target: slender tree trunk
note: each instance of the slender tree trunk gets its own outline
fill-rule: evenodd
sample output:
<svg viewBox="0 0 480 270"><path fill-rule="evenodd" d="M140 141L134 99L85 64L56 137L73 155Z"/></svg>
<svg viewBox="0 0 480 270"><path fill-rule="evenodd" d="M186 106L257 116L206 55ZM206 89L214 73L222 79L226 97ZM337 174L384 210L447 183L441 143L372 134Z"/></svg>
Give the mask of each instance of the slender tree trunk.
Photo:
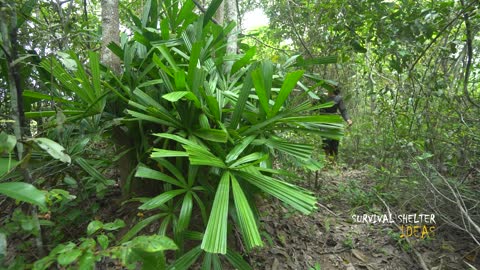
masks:
<svg viewBox="0 0 480 270"><path fill-rule="evenodd" d="M236 0L225 0L226 2L226 19L227 23L234 22L237 24L229 34L227 40L228 38L227 49L227 54L237 54L238 46L237 44L238 40L238 28L239 30L238 21L238 15L237 4ZM228 61L225 66L225 71L229 73L233 64L233 61Z"/></svg>
<svg viewBox="0 0 480 270"><path fill-rule="evenodd" d="M23 98L22 79L20 76L19 63L15 62L18 58L17 45L17 37L18 33L17 24L16 8L14 3L5 5L0 2L0 32L2 36L2 41L1 48L6 56L8 68L5 72L11 99L11 104L12 110L11 116L14 121L13 126L15 136L17 140L17 156L19 161L23 159L24 155L23 134L29 134L29 129L25 117L23 103ZM44 249L41 228L38 219L38 214L36 206L31 206L32 216L35 226L39 233L35 240L37 245L38 253L41 257L46 255ZM21 172L26 183L33 183L29 168L21 165Z"/></svg>
<svg viewBox="0 0 480 270"><path fill-rule="evenodd" d="M111 68L115 73L120 74L120 59L106 47L112 42L119 44L120 40L119 21L119 4L118 0L101 0L101 5L102 13L101 11L102 25L102 39L101 60L104 64Z"/></svg>
<svg viewBox="0 0 480 270"><path fill-rule="evenodd" d="M216 21L217 21L219 25L223 26L224 25L225 13L225 3L223 0L222 2L218 8L216 13L214 17Z"/></svg>

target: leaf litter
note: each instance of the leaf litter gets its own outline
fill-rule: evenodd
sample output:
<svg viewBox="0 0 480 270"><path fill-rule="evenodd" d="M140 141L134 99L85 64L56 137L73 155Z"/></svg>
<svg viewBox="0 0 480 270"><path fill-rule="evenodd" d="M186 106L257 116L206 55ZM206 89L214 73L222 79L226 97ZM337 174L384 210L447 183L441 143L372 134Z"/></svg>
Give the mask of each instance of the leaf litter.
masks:
<svg viewBox="0 0 480 270"><path fill-rule="evenodd" d="M360 206L352 207L349 198L340 198L331 194L340 194L339 188L352 179L359 181L363 189L368 190L374 188L368 172L357 170L344 170L342 171L324 171L318 180L320 184L316 192L321 204L317 211L309 215L302 215L298 212L294 212L277 200L264 199L259 205L261 227L264 232L263 237L265 248L255 250L247 257L253 269L275 270L292 269L306 269L310 270L329 269L344 269L348 270L363 269L422 269L411 249L413 248L419 252L424 260L431 269L468 269L465 261L462 257L469 247L449 242L458 249L447 249L442 247L448 239L452 237L441 232L432 239L409 239L412 246L408 246L399 236L398 228L391 224L374 224L354 223L351 216L353 212L386 211L375 205L370 209L365 209ZM308 188L313 189L314 178L309 183L303 184ZM476 258L468 264L478 266L480 260Z"/></svg>

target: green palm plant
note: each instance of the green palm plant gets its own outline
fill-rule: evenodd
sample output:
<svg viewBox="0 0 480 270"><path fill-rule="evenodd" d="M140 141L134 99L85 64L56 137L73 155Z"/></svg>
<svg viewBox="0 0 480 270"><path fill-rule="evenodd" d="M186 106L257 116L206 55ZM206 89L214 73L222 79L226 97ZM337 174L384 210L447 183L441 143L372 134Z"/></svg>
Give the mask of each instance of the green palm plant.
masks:
<svg viewBox="0 0 480 270"><path fill-rule="evenodd" d="M149 224L160 221L159 234L172 236L178 246L177 259L171 268L186 269L204 253L204 269L218 268L220 253L237 268L248 269L248 265L228 244L228 233L238 227L247 250L262 246L254 194L262 192L273 196L305 214L315 211L316 197L310 192L289 183L284 179L292 175L272 167L273 159L277 151L308 164L312 162L313 145L292 142L279 135L283 131L293 130L320 134L327 137L339 138L342 134L341 120L338 116L312 114L318 110L331 104L314 105L306 98L313 93L301 81L306 75L300 70L290 72L292 66L301 66L306 64L293 58L279 68L268 61L259 62L252 60L256 49L252 48L242 55L225 55L226 37L233 25L222 27L209 21L221 1L214 0L204 15L199 16L194 11L193 1L170 1L161 5L154 0L147 2L141 18L130 12L133 36L129 38L124 37L121 46L113 44L109 46L123 61L124 72L118 77L112 77L117 83L98 82L98 68L92 73L93 83L87 84L86 75L77 61L77 72L72 73L62 69L61 65L53 64L52 75L76 97L73 101L89 105L81 107L82 116L89 112L101 113L114 100L106 93L114 93L118 98L115 102L121 101L119 113L127 133L138 138L136 153L142 162L136 168L135 177L154 180L162 185L162 193L150 198L138 198L142 203L139 210L152 211L153 215L136 224L119 242L127 242ZM234 60L231 71L226 73L223 68L224 62ZM94 63L98 56L91 52L90 63ZM187 250L195 241L197 246Z"/></svg>
<svg viewBox="0 0 480 270"><path fill-rule="evenodd" d="M132 20L136 23L133 39L125 43L123 49L111 44L112 49L129 64L121 79L125 86L122 99L128 99L127 119L136 119L146 129L151 131L154 138L143 137L151 158L137 168L135 176L159 181L165 186L163 192L152 198L142 198L141 210L161 212L154 217L162 220L160 234L172 233L179 248L178 255L182 255L174 265L188 268L205 250L204 264L214 266L219 254L225 254L227 259L234 264L244 264L228 246L228 232L232 230L229 221L234 221L248 250L262 245L253 194L264 191L306 214L315 210L316 199L312 193L282 180L285 172L271 168L273 154L276 150L305 162L312 160L313 145L294 143L278 136L279 131L298 130L338 139L342 134L341 118L330 115L311 115L314 111L332 104L313 105L306 99L310 91L297 90L305 71L295 71L287 73L276 73L276 69L270 61L256 62L252 60L254 49L236 57L230 73L224 73L222 68L223 62L229 59L224 49L229 26L222 28L207 21L208 13L204 17L195 15L192 6L185 4L182 10L178 21L185 20L172 32L166 33L166 28L161 28L161 33L154 35L146 26L153 17L141 20L132 15ZM201 241L199 246L185 253L183 249L185 241ZM167 16L159 21L160 26L173 23ZM290 99L293 91L303 91L295 100ZM138 46L145 49L139 54ZM184 18L196 18L187 22ZM192 225L192 219L200 221Z"/></svg>

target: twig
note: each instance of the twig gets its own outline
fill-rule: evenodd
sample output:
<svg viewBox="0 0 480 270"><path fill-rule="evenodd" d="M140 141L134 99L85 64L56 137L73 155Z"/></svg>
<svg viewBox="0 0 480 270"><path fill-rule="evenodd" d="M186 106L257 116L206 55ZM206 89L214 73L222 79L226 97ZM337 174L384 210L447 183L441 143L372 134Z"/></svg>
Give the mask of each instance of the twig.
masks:
<svg viewBox="0 0 480 270"><path fill-rule="evenodd" d="M198 4L197 0L192 0L193 2L199 9L202 13L206 13L206 9L199 3ZM218 21L214 18L213 17L209 19L214 23L218 25L220 25Z"/></svg>
<svg viewBox="0 0 480 270"><path fill-rule="evenodd" d="M294 52L294 50L284 49L278 48L265 43L259 39L255 37L254 36L249 34L246 34L243 36L251 38L265 46L275 50L286 52Z"/></svg>
<svg viewBox="0 0 480 270"><path fill-rule="evenodd" d="M414 68L419 61L426 53L435 42L440 38L442 32L443 33L448 28L461 16L465 9L471 7L475 2L476 1L472 1L472 3L471 3L461 11L448 23L440 30L438 35L434 38L432 40L422 52L418 58L417 56L417 58L409 69L409 73L411 73Z"/></svg>
<svg viewBox="0 0 480 270"><path fill-rule="evenodd" d="M335 213L327 207L319 203L317 203L319 206L323 208L328 212L337 217L339 216L339 215Z"/></svg>
<svg viewBox="0 0 480 270"><path fill-rule="evenodd" d="M292 27L293 30L295 34L306 51L311 58L313 58L313 56L309 49L306 45L303 39L298 32L296 28L295 23L293 19L292 12L289 1L287 1L287 3L289 14L290 20Z"/></svg>
<svg viewBox="0 0 480 270"><path fill-rule="evenodd" d="M460 0L461 3L463 8L464 8L463 12L466 31L466 36L467 56L467 60L464 77L463 91L468 101L473 105L478 108L480 108L480 105L475 102L472 100L468 91L468 85L473 56L472 39L472 34L470 21L469 16L467 10L466 12L467 7L465 7L465 2L464 0ZM474 2L473 0L472 3Z"/></svg>

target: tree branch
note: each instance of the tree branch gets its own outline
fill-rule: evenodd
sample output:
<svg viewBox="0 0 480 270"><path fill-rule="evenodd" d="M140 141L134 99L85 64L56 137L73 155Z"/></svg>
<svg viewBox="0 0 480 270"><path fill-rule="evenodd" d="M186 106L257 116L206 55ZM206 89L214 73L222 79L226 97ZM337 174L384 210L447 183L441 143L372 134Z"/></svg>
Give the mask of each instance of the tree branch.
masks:
<svg viewBox="0 0 480 270"><path fill-rule="evenodd" d="M306 51L311 58L313 58L313 56L309 49L305 43L303 39L298 32L297 28L296 30L295 22L294 22L289 0L287 0L287 4L288 8L290 21L292 26L292 28L295 34L299 40L302 45L302 46Z"/></svg>
<svg viewBox="0 0 480 270"><path fill-rule="evenodd" d="M417 58L409 69L409 73L411 73L414 68L421 58L423 58L423 57L430 48L442 35L442 33L446 31L455 21L459 19L462 14L464 13L465 9L469 8L470 7L475 3L473 2L472 2L455 16L453 20L452 20L448 23L442 28L437 36L431 40L431 41L427 46L422 52L418 58L417 56Z"/></svg>
<svg viewBox="0 0 480 270"><path fill-rule="evenodd" d="M272 49L285 52L294 52L294 50L283 49L269 45L270 44L267 44L261 40L257 38L254 35L246 34L243 36L248 37L254 39L255 41L260 43L265 46Z"/></svg>
<svg viewBox="0 0 480 270"><path fill-rule="evenodd" d="M463 8L463 15L465 24L466 32L466 38L467 56L467 60L464 77L463 90L464 94L469 102L473 105L478 108L480 108L480 105L475 102L470 96L468 89L468 85L473 56L472 39L472 33L470 20L464 0L460 0L461 3Z"/></svg>
<svg viewBox="0 0 480 270"><path fill-rule="evenodd" d="M206 13L206 9L199 3L198 2L197 0L192 0L193 2L199 9L202 13ZM217 21L212 17L210 20L214 23L218 25L220 25L218 21Z"/></svg>

